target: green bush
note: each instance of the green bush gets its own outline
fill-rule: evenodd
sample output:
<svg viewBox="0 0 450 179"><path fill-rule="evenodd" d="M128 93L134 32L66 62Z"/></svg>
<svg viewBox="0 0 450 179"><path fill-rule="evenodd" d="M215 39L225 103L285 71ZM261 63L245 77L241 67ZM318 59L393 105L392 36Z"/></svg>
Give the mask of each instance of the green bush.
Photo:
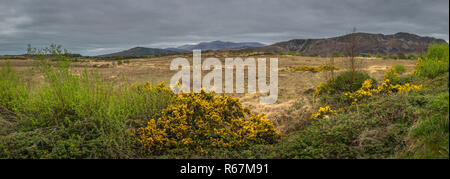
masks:
<svg viewBox="0 0 450 179"><path fill-rule="evenodd" d="M440 75L441 74L449 71L449 44L443 43L441 44L433 44L429 46L428 51L423 60L419 58L419 59L417 63L417 67L416 72L417 75L430 78L434 78Z"/></svg>
<svg viewBox="0 0 450 179"><path fill-rule="evenodd" d="M381 58L382 57L380 53L377 53L376 56L376 58Z"/></svg>
<svg viewBox="0 0 450 179"><path fill-rule="evenodd" d="M6 65L6 66L0 68L0 107L2 107L13 110L18 110L18 108L20 108L22 103L29 98L28 88L24 85L24 82L16 73L11 67L11 66L8 61Z"/></svg>
<svg viewBox="0 0 450 179"><path fill-rule="evenodd" d="M394 68L397 73L402 74L405 72L406 72L406 67L404 65L398 64L399 65L395 65L391 68Z"/></svg>
<svg viewBox="0 0 450 179"><path fill-rule="evenodd" d="M317 93L320 94L340 94L346 92L353 92L361 88L362 84L365 80L370 79L375 83L376 81L367 74L362 72L355 72L347 71L349 72L344 72L339 74L334 78L330 79L318 87Z"/></svg>

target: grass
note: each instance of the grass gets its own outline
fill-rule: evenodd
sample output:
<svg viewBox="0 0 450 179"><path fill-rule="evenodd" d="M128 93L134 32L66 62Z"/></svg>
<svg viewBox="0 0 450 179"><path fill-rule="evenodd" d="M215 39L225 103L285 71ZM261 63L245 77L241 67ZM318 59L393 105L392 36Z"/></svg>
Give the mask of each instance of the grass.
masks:
<svg viewBox="0 0 450 179"><path fill-rule="evenodd" d="M9 119L14 127L4 135L0 136L0 158L138 158L143 156L130 135L133 128L141 125L150 118L157 115L168 105L169 97L162 94L153 93L139 94L124 87L117 89L113 88L112 84L105 82L94 72L85 71L81 76L72 75L66 62L59 62L58 67L55 68L44 62L41 66L41 71L44 75L45 84L37 86L28 86L8 65L0 70L0 87L2 94L0 100L2 113L9 113Z"/></svg>

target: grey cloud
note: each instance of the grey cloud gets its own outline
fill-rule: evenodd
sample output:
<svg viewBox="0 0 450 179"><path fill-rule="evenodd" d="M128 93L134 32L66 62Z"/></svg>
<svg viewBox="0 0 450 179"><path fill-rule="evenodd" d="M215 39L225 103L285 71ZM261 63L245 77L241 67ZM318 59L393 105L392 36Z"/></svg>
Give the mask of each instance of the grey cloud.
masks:
<svg viewBox="0 0 450 179"><path fill-rule="evenodd" d="M58 43L74 52L86 55L94 55L111 52L136 46L161 47L177 46L186 43L193 43L202 41L223 40L240 42L245 41L256 41L268 44L296 38L316 38L337 36L350 32L353 27L357 27L358 31L389 34L399 32L407 32L449 40L449 0L286 0L182 0L76 0L0 0L0 54L22 54L28 42L34 46L43 46L52 43Z"/></svg>

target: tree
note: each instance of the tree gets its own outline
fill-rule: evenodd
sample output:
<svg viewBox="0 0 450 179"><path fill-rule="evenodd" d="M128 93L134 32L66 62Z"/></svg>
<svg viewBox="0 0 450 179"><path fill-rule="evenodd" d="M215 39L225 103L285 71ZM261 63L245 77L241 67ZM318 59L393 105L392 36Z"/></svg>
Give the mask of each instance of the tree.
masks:
<svg viewBox="0 0 450 179"><path fill-rule="evenodd" d="M332 57L340 57L341 56L339 52L336 50L334 51L333 52L331 56Z"/></svg>
<svg viewBox="0 0 450 179"><path fill-rule="evenodd" d="M360 38L356 32L356 28L353 28L353 30L351 34L349 34L350 38L349 37L349 42L346 43L345 48L345 52L349 59L348 60L348 68L352 75L352 80L354 77L354 76L358 70L358 69L360 65L356 58L359 54L360 43L359 45Z"/></svg>
<svg viewBox="0 0 450 179"><path fill-rule="evenodd" d="M379 52L376 54L376 58L381 58L382 57L380 53Z"/></svg>

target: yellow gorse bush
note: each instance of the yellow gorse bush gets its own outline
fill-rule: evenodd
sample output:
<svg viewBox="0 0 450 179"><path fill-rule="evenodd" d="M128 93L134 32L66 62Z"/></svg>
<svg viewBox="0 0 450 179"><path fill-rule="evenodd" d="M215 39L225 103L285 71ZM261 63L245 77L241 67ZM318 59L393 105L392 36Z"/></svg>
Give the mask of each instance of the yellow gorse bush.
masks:
<svg viewBox="0 0 450 179"><path fill-rule="evenodd" d="M369 80L365 80L361 88L358 90L354 92L347 92L343 94L352 100L352 104L354 104L363 99L372 97L375 94L386 94L397 93L399 94L411 91L412 90L420 90L422 87L422 85L417 85L406 83L403 85L398 84L394 85L392 85L390 80L389 79L385 79L383 83L377 86L377 88L373 88L372 84L372 80L368 79Z"/></svg>
<svg viewBox="0 0 450 179"><path fill-rule="evenodd" d="M320 65L319 68L320 71L327 71L338 70L341 68L331 65Z"/></svg>
<svg viewBox="0 0 450 179"><path fill-rule="evenodd" d="M219 148L229 148L240 147L252 144L266 144L274 142L279 135L270 121L261 115L256 115L250 112L249 108L244 108L238 98L229 96L220 96L201 90L201 93L183 93L177 94L173 93L173 103L163 110L159 118L150 120L145 127L138 128L133 133L148 153L162 153L167 150L174 149L181 151L195 150L206 154L210 149ZM146 87L143 89L152 90L172 91L163 85L159 85L157 88Z"/></svg>
<svg viewBox="0 0 450 179"><path fill-rule="evenodd" d="M421 57L420 56L417 60L416 65L416 67L412 73L415 75L418 75L418 73L417 69L421 69L422 67L422 65L423 61Z"/></svg>
<svg viewBox="0 0 450 179"><path fill-rule="evenodd" d="M313 97L317 96L322 93L323 89L326 84L326 82L323 82L321 83L317 86L315 91L313 95Z"/></svg>
<svg viewBox="0 0 450 179"><path fill-rule="evenodd" d="M300 65L290 68L286 69L286 71L299 71L301 72L308 71L316 73L314 72L326 71L339 70L339 68L335 66L331 65L320 65L319 67L311 66Z"/></svg>
<svg viewBox="0 0 450 179"><path fill-rule="evenodd" d="M314 119L322 119L327 118L332 115L335 115L337 112L337 110L332 110L330 106L326 106L324 107L319 107L319 110L317 112L312 114L311 118Z"/></svg>
<svg viewBox="0 0 450 179"><path fill-rule="evenodd" d="M385 81L387 79L389 79L390 81L394 81L400 79L400 75L397 73L396 69L391 67L389 70L387 70L384 76Z"/></svg>

